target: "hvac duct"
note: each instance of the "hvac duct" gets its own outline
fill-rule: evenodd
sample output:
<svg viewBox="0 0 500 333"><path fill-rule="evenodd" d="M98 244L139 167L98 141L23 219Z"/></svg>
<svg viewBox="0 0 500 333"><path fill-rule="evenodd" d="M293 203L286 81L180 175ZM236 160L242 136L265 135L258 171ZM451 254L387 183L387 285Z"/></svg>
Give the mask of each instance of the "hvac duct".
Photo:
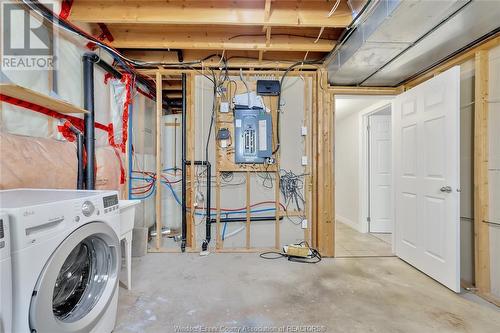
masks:
<svg viewBox="0 0 500 333"><path fill-rule="evenodd" d="M397 85L403 80L420 71L473 41L495 30L499 25L500 7L496 1L447 0L436 1L381 0L373 5L366 18L357 25L355 29L330 58L328 63L329 83L336 85Z"/></svg>

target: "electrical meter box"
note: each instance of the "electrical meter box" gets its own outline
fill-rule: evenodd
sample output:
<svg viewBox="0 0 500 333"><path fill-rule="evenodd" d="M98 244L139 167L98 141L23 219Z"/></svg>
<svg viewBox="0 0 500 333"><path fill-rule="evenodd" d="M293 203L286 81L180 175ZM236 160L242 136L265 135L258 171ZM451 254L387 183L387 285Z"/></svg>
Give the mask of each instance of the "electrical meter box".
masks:
<svg viewBox="0 0 500 333"><path fill-rule="evenodd" d="M244 163L250 164L257 163L264 163L267 158L272 156L272 119L271 114L260 108L247 109L242 109L236 108L234 114L235 152L235 163L239 164Z"/></svg>

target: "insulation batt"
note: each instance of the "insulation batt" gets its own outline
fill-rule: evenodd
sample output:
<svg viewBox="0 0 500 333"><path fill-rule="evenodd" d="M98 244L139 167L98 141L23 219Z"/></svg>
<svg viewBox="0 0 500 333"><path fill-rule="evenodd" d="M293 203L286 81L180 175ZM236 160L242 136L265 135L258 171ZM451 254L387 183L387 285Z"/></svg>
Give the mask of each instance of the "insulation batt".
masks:
<svg viewBox="0 0 500 333"><path fill-rule="evenodd" d="M115 150L111 147L97 147L96 150L96 162L97 166L96 177L96 190L119 190L120 193L124 193L124 186L120 185L121 171L121 167L119 158L116 154ZM120 159L123 154L119 153Z"/></svg>
<svg viewBox="0 0 500 333"><path fill-rule="evenodd" d="M45 138L38 138L27 136L16 135L0 132L0 179L0 189L27 188L75 189L77 180L77 159L75 143ZM123 193L124 185L120 185L121 171L120 162L112 147L98 147L96 151L97 172L96 177L96 190L119 190Z"/></svg>
<svg viewBox="0 0 500 333"><path fill-rule="evenodd" d="M9 134L0 131L0 189L25 188L39 188L72 189L76 188L77 174L77 162L76 147L74 143L44 138L39 138Z"/></svg>

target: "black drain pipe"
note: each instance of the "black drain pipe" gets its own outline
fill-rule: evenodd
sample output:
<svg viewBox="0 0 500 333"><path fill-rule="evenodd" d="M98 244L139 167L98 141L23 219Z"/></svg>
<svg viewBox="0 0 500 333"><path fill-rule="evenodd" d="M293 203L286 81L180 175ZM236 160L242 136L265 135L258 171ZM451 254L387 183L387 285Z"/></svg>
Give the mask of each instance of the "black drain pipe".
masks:
<svg viewBox="0 0 500 333"><path fill-rule="evenodd" d="M81 190L84 189L84 161L83 157L84 145L84 137L83 135L80 131L78 135L76 135L77 139L77 150L78 164L77 185L77 189Z"/></svg>
<svg viewBox="0 0 500 333"><path fill-rule="evenodd" d="M185 252L186 245L187 227L186 204L186 128L187 124L186 117L186 75L184 72L182 75L182 106L181 145L181 159L182 167L181 165L182 173L181 189L182 193L181 197L182 205L182 221L181 228L182 230L181 251ZM157 98L161 98L161 96L157 96Z"/></svg>
<svg viewBox="0 0 500 333"><path fill-rule="evenodd" d="M84 163L83 159L84 143L84 138L83 133L74 126L68 121L68 126L72 133L76 136L77 150L77 189L80 190L84 189Z"/></svg>
<svg viewBox="0 0 500 333"><path fill-rule="evenodd" d="M82 56L83 66L83 73L84 105L84 109L88 111L84 116L84 133L85 145L87 156L87 161L85 169L85 186L87 190L95 190L95 174L94 170L95 164L95 124L94 101L94 63L98 61L99 57L93 53L87 53Z"/></svg>
<svg viewBox="0 0 500 333"><path fill-rule="evenodd" d="M84 109L88 111L84 116L84 143L87 156L87 163L85 167L85 188L88 190L95 190L95 119L94 96L94 65L98 66L118 79L122 79L122 74L112 66L100 59L98 55L94 53L86 53L82 56L83 66L83 71L84 105Z"/></svg>

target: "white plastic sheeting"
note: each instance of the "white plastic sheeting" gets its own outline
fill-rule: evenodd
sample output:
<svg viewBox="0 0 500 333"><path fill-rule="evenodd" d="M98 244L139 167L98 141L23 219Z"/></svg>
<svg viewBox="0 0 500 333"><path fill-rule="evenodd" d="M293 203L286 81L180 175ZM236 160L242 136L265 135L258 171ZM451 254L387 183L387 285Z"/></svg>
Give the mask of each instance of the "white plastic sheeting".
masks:
<svg viewBox="0 0 500 333"><path fill-rule="evenodd" d="M105 80L106 73L96 65L94 69L95 111L96 122L106 126L113 125L113 139L117 146L113 149L110 145L110 139L107 131L96 128L96 147L97 169L96 182L98 188L117 189L124 190L122 183L125 157L123 151L117 155L117 151L122 151L123 133L122 128L123 124L124 102L126 98L125 83L115 79ZM83 75L82 54L90 51L86 46L87 40L56 28L55 49L55 55L58 63L56 69L52 71L42 70L27 70L5 71L1 73L0 78L1 83L13 83L53 97L62 99L83 108ZM44 141L49 150L62 144L68 144L74 148L74 143L67 143L57 129L59 124L58 120L36 112L6 103L0 103L0 131L4 134L12 134L23 135L25 140L32 140L37 144L36 138L49 138L57 140ZM9 160L14 161L22 159L18 150L10 149L2 158L8 156ZM48 168L44 176L47 180L51 178L56 169ZM59 11L61 1L50 1L54 6L55 13ZM141 108L145 103L145 98L141 98L134 107ZM100 57L111 63L110 58L105 54L97 50ZM70 156L63 156L59 158L76 158L76 154L73 150ZM46 187L59 187L56 183L44 183ZM11 29L16 34L23 34L23 29ZM22 22L13 22L14 26L21 27ZM64 172L60 172L59 178L66 177ZM76 179L76 169L70 172ZM66 150L62 149L60 154L67 154ZM83 115L71 115L82 119ZM11 141L4 141L6 145L10 145ZM68 182L72 184L76 185L76 180ZM40 175L37 169L33 174ZM52 162L57 163L57 159Z"/></svg>

